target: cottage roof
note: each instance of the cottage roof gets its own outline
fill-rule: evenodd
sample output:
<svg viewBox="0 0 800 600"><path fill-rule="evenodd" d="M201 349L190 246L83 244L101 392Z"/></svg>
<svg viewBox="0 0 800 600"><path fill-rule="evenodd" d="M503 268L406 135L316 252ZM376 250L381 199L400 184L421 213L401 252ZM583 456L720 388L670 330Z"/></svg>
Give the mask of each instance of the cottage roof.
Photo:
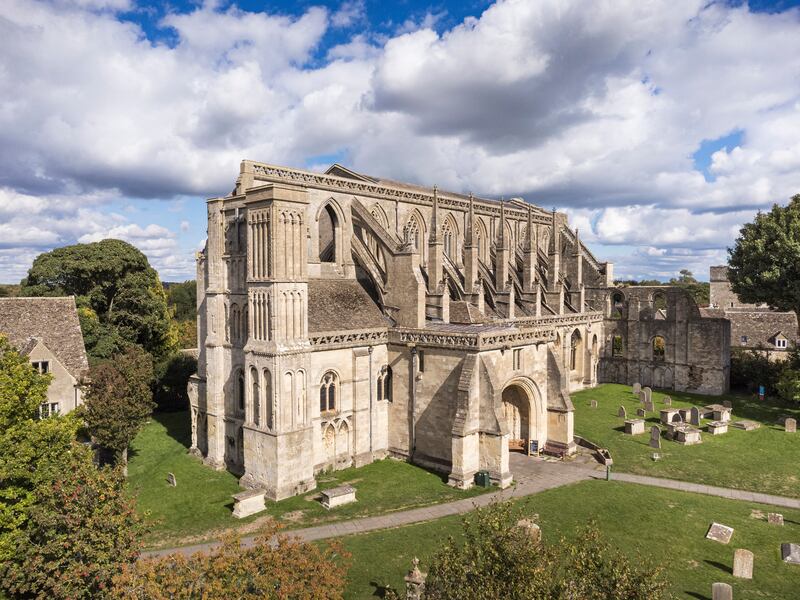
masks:
<svg viewBox="0 0 800 600"><path fill-rule="evenodd" d="M387 322L379 308L357 281L345 279L308 279L308 328L310 333L316 333L349 330L370 329L387 327Z"/></svg>
<svg viewBox="0 0 800 600"><path fill-rule="evenodd" d="M774 345L774 340L780 334L793 342L797 341L797 318L793 312L779 312L767 310L753 310L747 311L735 310L727 310L724 315L731 323L731 335L733 346L741 345L741 337L747 337L746 347L753 347Z"/></svg>
<svg viewBox="0 0 800 600"><path fill-rule="evenodd" d="M74 297L26 297L0 298L0 334L6 336L12 344L24 355L30 354L37 342L43 343L56 357L73 377L79 379L88 369L88 362Z"/></svg>

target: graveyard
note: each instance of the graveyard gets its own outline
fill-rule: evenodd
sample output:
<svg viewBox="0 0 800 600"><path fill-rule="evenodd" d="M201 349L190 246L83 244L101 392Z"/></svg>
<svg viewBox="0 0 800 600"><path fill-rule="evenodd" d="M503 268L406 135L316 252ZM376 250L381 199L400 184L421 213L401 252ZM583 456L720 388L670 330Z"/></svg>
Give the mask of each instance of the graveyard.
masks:
<svg viewBox="0 0 800 600"><path fill-rule="evenodd" d="M678 598L711 599L711 584L721 582L732 585L735 598L783 599L795 597L800 586L800 566L781 562L781 544L791 539L800 539L800 511L776 508L752 503L622 483L594 480L547 491L516 501L522 516L536 516L546 542L575 535L575 530L593 519L610 541L633 557L643 556L668 567L672 593ZM431 555L449 535L459 535L459 517L447 517L437 521L342 538L346 549L353 554L353 565L348 576L347 598L358 599L380 597L382 585L403 589L403 577L409 570L413 556L419 557L424 572ZM748 550L754 554L753 579L734 577L732 573L734 552L738 549ZM708 528L715 521L733 528L734 532L728 545L705 538ZM766 514L776 510L784 515L784 526L769 524Z"/></svg>
<svg viewBox="0 0 800 600"><path fill-rule="evenodd" d="M492 490L478 487L464 491L447 486L441 476L404 462L385 460L357 469L352 468L318 475L318 490L278 502L268 502L266 512L240 519L232 518L233 495L242 492L236 477L227 471L214 471L204 466L201 461L187 453L189 441L187 412L158 413L133 442L130 453L128 488L137 498L137 510L146 517L150 530L145 539L147 547L153 548L185 545L218 538L224 531L236 528L247 534L255 533L264 518L276 518L288 529L311 526L326 522L352 519L414 508L471 497ZM328 511L320 503L320 490L338 486L351 483L358 489L357 502ZM172 487L166 479L171 472L175 477L176 485Z"/></svg>
<svg viewBox="0 0 800 600"><path fill-rule="evenodd" d="M636 412L646 408L628 385L604 384L594 389L573 393L572 400L576 410L575 433L608 450L613 460L612 470L672 479L796 498L800 497L800 474L797 469L797 458L800 454L800 434L787 432L783 424L786 417L800 419L800 409L743 395L707 396L672 391L652 390L652 409L640 418ZM673 419L684 408L684 422L691 420L691 408L697 408L701 415L707 410L710 418L700 418L700 426L690 426L685 429L699 430L699 442L680 443L678 431L672 439L668 439L668 428L661 420L662 411L670 411ZM722 427L706 407L717 405L721 411L726 401L732 405L725 433L715 434L707 430ZM639 427L642 432L635 435L625 434L625 420L645 420ZM660 448L650 447L652 427L660 428ZM734 424L743 421L756 424L752 430L739 429ZM619 416L621 406L625 409L626 417Z"/></svg>

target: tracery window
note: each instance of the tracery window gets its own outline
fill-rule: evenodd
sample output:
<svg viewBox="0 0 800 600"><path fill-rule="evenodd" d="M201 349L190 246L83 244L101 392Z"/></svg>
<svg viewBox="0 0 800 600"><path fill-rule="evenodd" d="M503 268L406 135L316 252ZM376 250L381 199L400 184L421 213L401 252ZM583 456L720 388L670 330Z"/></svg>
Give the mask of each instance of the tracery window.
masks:
<svg viewBox="0 0 800 600"><path fill-rule="evenodd" d="M577 367L578 352L581 340L581 336L577 329L572 333L570 344L570 369L574 371Z"/></svg>
<svg viewBox="0 0 800 600"><path fill-rule="evenodd" d="M243 413L245 409L245 380L244 375L241 371L238 373L237 384L237 405L238 411Z"/></svg>
<svg viewBox="0 0 800 600"><path fill-rule="evenodd" d="M383 400L392 401L392 369L388 365L381 368L377 382L377 400Z"/></svg>
<svg viewBox="0 0 800 600"><path fill-rule="evenodd" d="M334 371L328 371L322 378L320 386L320 412L322 413L336 410L337 404L337 397L338 377Z"/></svg>

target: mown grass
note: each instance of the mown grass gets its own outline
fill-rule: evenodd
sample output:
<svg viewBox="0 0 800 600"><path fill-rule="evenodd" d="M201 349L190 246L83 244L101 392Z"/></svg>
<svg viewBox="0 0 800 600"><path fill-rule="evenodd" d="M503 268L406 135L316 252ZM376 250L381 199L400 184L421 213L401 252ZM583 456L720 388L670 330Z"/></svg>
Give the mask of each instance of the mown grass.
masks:
<svg viewBox="0 0 800 600"><path fill-rule="evenodd" d="M353 468L319 475L315 492L276 502L267 502L267 512L240 520L232 518L232 495L241 491L236 477L225 471L214 471L186 452L189 446L189 418L186 412L157 414L133 442L130 453L128 487L135 496L140 513L145 515L151 530L144 541L150 548L189 544L218 537L225 529L238 528L250 533L257 530L265 517L273 517L288 528L306 527L326 522L376 515L470 497L488 491L481 488L463 491L449 487L441 476L404 462L386 459L357 469ZM344 483L352 483L357 489L357 502L328 511L319 504L319 490L335 487ZM167 472L175 473L178 486L172 487L167 482Z"/></svg>
<svg viewBox="0 0 800 600"><path fill-rule="evenodd" d="M711 583L719 581L731 583L736 599L797 598L800 587L800 567L781 563L780 543L800 539L800 511L784 510L753 503L623 483L594 480L550 490L515 502L524 515L537 514L546 543L556 543L562 536L573 537L578 529L593 519L606 538L635 561L644 556L667 568L672 593L681 598L711 598ZM352 553L352 566L348 575L346 598L357 599L375 597L383 586L389 585L398 590L404 590L403 577L409 569L414 555L420 558L422 571L426 570L431 556L449 535L459 537L461 517L448 517L432 522L342 538L345 548ZM733 577L731 572L733 555L735 548L746 548L755 553L754 579L750 581ZM731 543L726 546L704 538L711 521L721 522L735 529ZM768 511L783 513L787 522L784 527L769 525L765 519Z"/></svg>
<svg viewBox="0 0 800 600"><path fill-rule="evenodd" d="M571 395L575 409L575 433L609 449L614 462L612 469L632 473L677 479L705 484L800 498L800 473L797 468L800 457L800 433L787 433L779 422L781 416L793 416L800 419L800 408L759 402L757 398L741 396L704 396L666 390L653 390L653 398L656 412L647 415L645 435L629 436L624 434L624 420L616 415L620 406L625 406L629 418L636 415L636 411L641 405L629 386L606 384ZM650 426L660 424L658 411L664 407L663 398L666 394L672 398L672 405L678 407L703 406L729 399L733 405L732 421L747 419L761 422L761 429L747 432L730 427L725 435L713 436L706 433L703 425L702 445L683 446L662 437L661 460L653 461L651 457L654 450L649 447ZM590 408L591 399L597 400L598 408Z"/></svg>

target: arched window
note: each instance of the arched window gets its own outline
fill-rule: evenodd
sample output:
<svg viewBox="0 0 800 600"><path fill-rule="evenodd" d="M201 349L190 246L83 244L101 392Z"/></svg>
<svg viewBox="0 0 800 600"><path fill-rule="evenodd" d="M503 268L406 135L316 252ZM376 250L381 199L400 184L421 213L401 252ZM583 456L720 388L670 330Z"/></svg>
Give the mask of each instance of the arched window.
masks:
<svg viewBox="0 0 800 600"><path fill-rule="evenodd" d="M668 306L666 296L662 293L659 292L654 295L653 300L653 318L657 320L666 320L668 315Z"/></svg>
<svg viewBox="0 0 800 600"><path fill-rule="evenodd" d="M624 295L620 292L615 292L611 298L610 314L609 315L611 319L619 320L623 318L624 304Z"/></svg>
<svg viewBox="0 0 800 600"><path fill-rule="evenodd" d="M444 251L447 256L453 260L457 260L458 254L457 225L451 214L448 214L444 221L442 228L444 247Z"/></svg>
<svg viewBox="0 0 800 600"><path fill-rule="evenodd" d="M623 356L623 339L621 335L615 335L612 339L612 357L619 357Z"/></svg>
<svg viewBox="0 0 800 600"><path fill-rule="evenodd" d="M415 249L421 250L421 227L415 215L412 215L409 219L404 228L404 235L406 243L413 243Z"/></svg>
<svg viewBox="0 0 800 600"><path fill-rule="evenodd" d="M390 366L384 366L380 371L377 382L377 399L380 400L392 401L392 371Z"/></svg>
<svg viewBox="0 0 800 600"><path fill-rule="evenodd" d="M260 423L260 394L259 377L257 369L251 368L252 403L253 411L251 420L257 427Z"/></svg>
<svg viewBox="0 0 800 600"><path fill-rule="evenodd" d="M664 338L660 336L654 337L652 342L653 360L656 361L664 361L666 352L666 343Z"/></svg>
<svg viewBox="0 0 800 600"><path fill-rule="evenodd" d="M245 378L243 372L239 371L237 381L237 408L240 413L244 413L245 409Z"/></svg>
<svg viewBox="0 0 800 600"><path fill-rule="evenodd" d="M319 243L319 258L320 262L334 263L337 262L337 256L336 239L339 225L337 216L332 206L328 203L320 212L318 225Z"/></svg>
<svg viewBox="0 0 800 600"><path fill-rule="evenodd" d="M576 370L578 366L578 360L579 356L578 354L581 340L581 336L577 328L572 334L570 342L570 370Z"/></svg>
<svg viewBox="0 0 800 600"><path fill-rule="evenodd" d="M265 369L263 372L263 377L264 397L266 417L266 426L270 429L274 428L273 415L273 409L272 386L271 374L269 370Z"/></svg>
<svg viewBox="0 0 800 600"><path fill-rule="evenodd" d="M320 386L320 412L323 413L336 410L337 404L337 398L338 376L332 371L327 371L323 377Z"/></svg>

